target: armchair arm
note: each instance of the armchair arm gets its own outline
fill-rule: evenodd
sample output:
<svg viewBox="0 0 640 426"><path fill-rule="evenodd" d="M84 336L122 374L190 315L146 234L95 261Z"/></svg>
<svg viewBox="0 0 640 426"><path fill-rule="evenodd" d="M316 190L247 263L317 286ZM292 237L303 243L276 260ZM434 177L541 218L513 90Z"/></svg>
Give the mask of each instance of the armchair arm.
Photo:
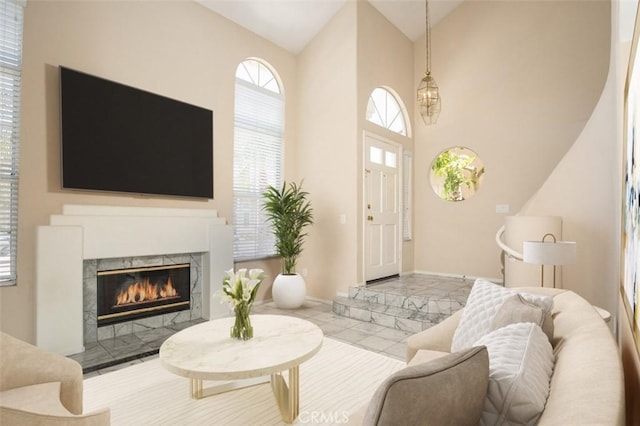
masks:
<svg viewBox="0 0 640 426"><path fill-rule="evenodd" d="M51 426L106 426L110 425L110 412L108 408L82 415L54 415L31 412L14 408L4 407L0 407L0 424L7 425Z"/></svg>
<svg viewBox="0 0 640 426"><path fill-rule="evenodd" d="M73 414L82 414L82 405L83 375L81 366L76 361L57 354L46 351L8 335L0 332L0 391L41 383L54 382L60 382L60 400L66 409Z"/></svg>
<svg viewBox="0 0 640 426"><path fill-rule="evenodd" d="M446 352L450 352L453 335L459 323L463 310L461 309L441 322L428 329L422 331L409 337L407 341L407 362L411 361L419 349L426 349L434 351Z"/></svg>
<svg viewBox="0 0 640 426"><path fill-rule="evenodd" d="M51 382L20 387L0 392L0 424L18 426L53 426L57 425L64 426L108 426L110 422L110 411L108 407L84 414L76 415L69 412L62 404L59 397L60 393L60 382Z"/></svg>

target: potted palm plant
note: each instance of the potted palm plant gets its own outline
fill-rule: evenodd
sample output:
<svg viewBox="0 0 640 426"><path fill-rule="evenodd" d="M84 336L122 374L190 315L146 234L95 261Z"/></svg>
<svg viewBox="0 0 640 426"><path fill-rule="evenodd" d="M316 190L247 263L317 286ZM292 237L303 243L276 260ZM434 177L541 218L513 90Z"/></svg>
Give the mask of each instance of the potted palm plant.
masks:
<svg viewBox="0 0 640 426"><path fill-rule="evenodd" d="M306 294L306 286L303 278L294 271L298 258L302 252L304 240L307 234L303 231L306 226L313 224L313 210L310 203L307 199L308 193L302 190L302 184L284 182L281 189L271 186L262 194L264 201L263 209L266 213L267 219L271 224L272 230L276 240L275 245L277 255L282 258L282 271L274 281L272 289L272 296L275 303L279 308L291 309L299 307L303 304Z"/></svg>

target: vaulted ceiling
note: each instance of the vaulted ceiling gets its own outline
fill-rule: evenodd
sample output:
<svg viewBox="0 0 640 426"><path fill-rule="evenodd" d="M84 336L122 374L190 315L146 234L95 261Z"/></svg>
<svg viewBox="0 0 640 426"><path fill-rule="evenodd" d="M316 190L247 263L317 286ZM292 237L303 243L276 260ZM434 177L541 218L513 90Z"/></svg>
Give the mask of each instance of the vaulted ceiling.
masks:
<svg viewBox="0 0 640 426"><path fill-rule="evenodd" d="M195 0L199 3L232 21L293 53L299 53L307 44L330 20L343 6L347 0ZM421 0L368 0L373 6L413 42L425 32L425 2ZM429 0L429 7L432 26L461 4L463 0Z"/></svg>

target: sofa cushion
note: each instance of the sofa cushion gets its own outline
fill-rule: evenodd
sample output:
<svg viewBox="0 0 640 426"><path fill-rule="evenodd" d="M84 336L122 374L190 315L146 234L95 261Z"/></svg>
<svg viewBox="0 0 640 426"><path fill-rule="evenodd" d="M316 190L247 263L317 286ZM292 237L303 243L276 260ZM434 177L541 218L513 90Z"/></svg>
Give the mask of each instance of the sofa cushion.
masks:
<svg viewBox="0 0 640 426"><path fill-rule="evenodd" d="M475 345L486 345L489 355L489 383L481 423L485 425L508 424L536 424L545 407L554 365L553 350L547 337L537 324L520 322L512 324L491 332L477 341Z"/></svg>
<svg viewBox="0 0 640 426"><path fill-rule="evenodd" d="M494 317L506 299L518 293L516 290L506 288L482 279L477 279L472 288L458 326L455 331L452 339L451 352L457 352L473 346L476 341L491 331L491 324ZM542 307L547 315L552 312L553 304L553 298L549 296L545 296L521 293L527 301Z"/></svg>
<svg viewBox="0 0 640 426"><path fill-rule="evenodd" d="M529 322L537 324L542 330L551 342L553 338L553 321L551 313L540 306L529 302L520 294L516 294L506 299L492 320L490 331L496 330L510 324L521 322Z"/></svg>
<svg viewBox="0 0 640 426"><path fill-rule="evenodd" d="M407 367L391 375L378 387L365 413L363 425L415 425L427 423L437 425L476 425L480 419L487 389L489 366L487 351L485 347L476 347L465 351L446 355L427 362Z"/></svg>

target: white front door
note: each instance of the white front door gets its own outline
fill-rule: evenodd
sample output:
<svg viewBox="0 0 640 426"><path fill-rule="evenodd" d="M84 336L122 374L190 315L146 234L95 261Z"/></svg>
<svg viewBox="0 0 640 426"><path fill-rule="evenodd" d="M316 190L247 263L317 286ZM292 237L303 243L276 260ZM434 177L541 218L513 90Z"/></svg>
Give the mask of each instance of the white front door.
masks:
<svg viewBox="0 0 640 426"><path fill-rule="evenodd" d="M365 282L394 275L400 273L400 242L401 218L400 199L399 195L401 186L399 169L401 156L400 146L374 135L365 132L364 141L365 150L364 203L365 228L364 235L365 241L364 254Z"/></svg>

